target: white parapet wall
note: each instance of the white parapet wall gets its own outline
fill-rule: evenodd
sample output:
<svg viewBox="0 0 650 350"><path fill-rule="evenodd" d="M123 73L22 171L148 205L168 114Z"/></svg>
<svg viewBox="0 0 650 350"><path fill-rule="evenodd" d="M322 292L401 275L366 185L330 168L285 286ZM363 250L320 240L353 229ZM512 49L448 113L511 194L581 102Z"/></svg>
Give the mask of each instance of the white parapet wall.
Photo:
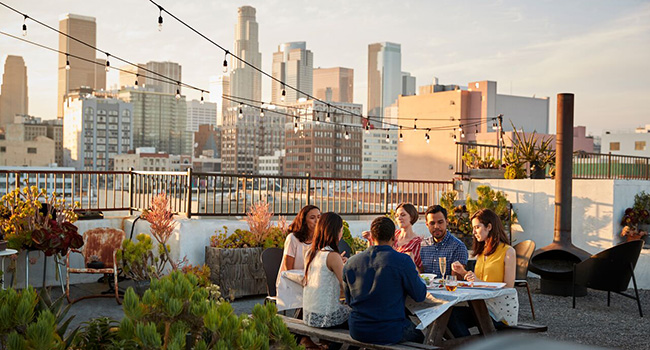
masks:
<svg viewBox="0 0 650 350"><path fill-rule="evenodd" d="M633 205L635 194L644 191L650 193L650 181L634 180L573 180L572 207L572 242L576 246L594 254L622 242L620 235L622 228L620 224L625 209ZM488 184L492 189L503 191L514 206L518 219L518 225L513 226L513 239L514 243L529 239L533 240L538 248L548 245L553 241L555 201L555 181L550 179L540 180L525 179L519 180L491 179L467 181L463 183L463 196L469 195L476 199L476 187ZM650 289L650 249L643 249L635 270L636 277L639 288Z"/></svg>

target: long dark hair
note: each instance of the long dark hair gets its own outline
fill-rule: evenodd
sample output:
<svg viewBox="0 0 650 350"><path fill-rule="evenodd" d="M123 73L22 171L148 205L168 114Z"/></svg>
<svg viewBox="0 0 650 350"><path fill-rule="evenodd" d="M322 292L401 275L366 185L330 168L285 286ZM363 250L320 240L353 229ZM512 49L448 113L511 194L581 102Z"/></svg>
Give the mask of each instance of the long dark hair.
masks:
<svg viewBox="0 0 650 350"><path fill-rule="evenodd" d="M300 242L304 243L310 238L310 234L308 226L306 223L307 216L310 211L314 209L320 210L317 206L311 205L305 205L300 211L288 228L289 232L294 234L294 235Z"/></svg>
<svg viewBox="0 0 650 350"><path fill-rule="evenodd" d="M491 225L491 229L488 234L488 236L484 242L479 242L474 235L473 250L475 255L477 256L481 254L488 256L494 253L500 243L510 244L510 242L500 219L496 213L489 209L481 209L473 214L469 220L477 219L485 226Z"/></svg>
<svg viewBox="0 0 650 350"><path fill-rule="evenodd" d="M343 226L343 221L340 215L333 212L328 212L323 214L322 214L315 228L312 244L306 258L304 284L307 285L307 278L310 265L318 252L325 247L330 247L333 251L337 253L339 252L338 248L339 234Z"/></svg>

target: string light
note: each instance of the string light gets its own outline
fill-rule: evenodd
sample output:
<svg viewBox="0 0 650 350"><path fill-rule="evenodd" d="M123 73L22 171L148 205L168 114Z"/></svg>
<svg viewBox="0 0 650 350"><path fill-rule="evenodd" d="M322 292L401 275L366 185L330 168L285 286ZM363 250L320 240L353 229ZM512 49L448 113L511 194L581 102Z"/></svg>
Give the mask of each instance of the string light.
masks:
<svg viewBox="0 0 650 350"><path fill-rule="evenodd" d="M425 134L425 141L428 145L430 141L429 133L431 130L432 129L428 128L426 133Z"/></svg>
<svg viewBox="0 0 650 350"><path fill-rule="evenodd" d="M108 72L109 72L110 68L110 63L109 59L110 55L111 54L107 53L106 54L107 59L106 57L105 71Z"/></svg>
<svg viewBox="0 0 650 350"><path fill-rule="evenodd" d="M138 87L139 81L138 83L139 74L136 73L136 78L134 83L136 90Z"/></svg>
<svg viewBox="0 0 650 350"><path fill-rule="evenodd" d="M478 135L479 131L478 133L478 128L479 127L475 128L475 135Z"/></svg>
<svg viewBox="0 0 650 350"><path fill-rule="evenodd" d="M326 121L327 123L331 122L330 112L329 110L329 106L328 104L328 109L326 117Z"/></svg>
<svg viewBox="0 0 650 350"><path fill-rule="evenodd" d="M286 97L286 90L284 84L282 84L281 98L281 102L284 102Z"/></svg>
<svg viewBox="0 0 650 350"><path fill-rule="evenodd" d="M26 19L29 17L26 15L24 15L24 21L22 27L22 35L25 36L27 35L27 30Z"/></svg>
<svg viewBox="0 0 650 350"><path fill-rule="evenodd" d="M202 89L201 93L200 104L202 104L203 106L204 102L204 92Z"/></svg>
<svg viewBox="0 0 650 350"><path fill-rule="evenodd" d="M298 124L296 121L294 124L294 133L297 133L298 131Z"/></svg>
<svg viewBox="0 0 650 350"><path fill-rule="evenodd" d="M228 66L227 57L229 53L230 52L226 50L225 52L223 64L223 73L227 73L228 71Z"/></svg>
<svg viewBox="0 0 650 350"><path fill-rule="evenodd" d="M462 132L463 132L462 124L460 124L459 127L459 131Z"/></svg>
<svg viewBox="0 0 650 350"><path fill-rule="evenodd" d="M390 136L388 132L387 131L385 141L386 143L390 143Z"/></svg>
<svg viewBox="0 0 650 350"><path fill-rule="evenodd" d="M158 24L158 30L159 32L162 31L163 23L162 10L163 10L161 6L157 6L159 7L159 11Z"/></svg>
<svg viewBox="0 0 650 350"><path fill-rule="evenodd" d="M239 107L239 111L238 118L241 119L243 118L243 104L240 103Z"/></svg>
<svg viewBox="0 0 650 350"><path fill-rule="evenodd" d="M69 56L70 55L66 54L66 64L65 68L68 72L71 68L69 60Z"/></svg>
<svg viewBox="0 0 650 350"><path fill-rule="evenodd" d="M347 130L345 132L344 138L347 140L351 139L350 138L350 136Z"/></svg>
<svg viewBox="0 0 650 350"><path fill-rule="evenodd" d="M465 134L464 131L461 130L461 138L465 138Z"/></svg>
<svg viewBox="0 0 650 350"><path fill-rule="evenodd" d="M316 115L316 122L315 120L316 125L319 125L320 123L320 116L319 118L320 112L317 112Z"/></svg>
<svg viewBox="0 0 650 350"><path fill-rule="evenodd" d="M176 94L175 96L176 100L180 100L181 96L180 91L180 82L177 82L178 88L177 86Z"/></svg>
<svg viewBox="0 0 650 350"><path fill-rule="evenodd" d="M415 120L414 118L414 125L413 130L416 131L417 129L417 124L416 126L417 121L417 117Z"/></svg>
<svg viewBox="0 0 650 350"><path fill-rule="evenodd" d="M369 124L367 123L365 127L365 134L369 134L370 133L369 128Z"/></svg>
<svg viewBox="0 0 650 350"><path fill-rule="evenodd" d="M492 127L493 130L496 131L498 129L497 124L496 122L493 122Z"/></svg>
<svg viewBox="0 0 650 350"><path fill-rule="evenodd" d="M265 116L265 113L263 108L260 108L260 116L261 118Z"/></svg>
<svg viewBox="0 0 650 350"><path fill-rule="evenodd" d="M399 142L403 142L404 141L402 131L402 126L400 126L399 129L400 129L399 138Z"/></svg>

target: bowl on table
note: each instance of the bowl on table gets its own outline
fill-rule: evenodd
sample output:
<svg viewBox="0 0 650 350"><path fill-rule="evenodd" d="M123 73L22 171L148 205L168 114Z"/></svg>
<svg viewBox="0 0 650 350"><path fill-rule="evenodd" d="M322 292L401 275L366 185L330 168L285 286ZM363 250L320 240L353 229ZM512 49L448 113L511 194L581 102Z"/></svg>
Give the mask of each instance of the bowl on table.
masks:
<svg viewBox="0 0 650 350"><path fill-rule="evenodd" d="M430 286L433 285L435 280L436 274L427 273L423 273L419 275L421 279L425 284L426 286Z"/></svg>

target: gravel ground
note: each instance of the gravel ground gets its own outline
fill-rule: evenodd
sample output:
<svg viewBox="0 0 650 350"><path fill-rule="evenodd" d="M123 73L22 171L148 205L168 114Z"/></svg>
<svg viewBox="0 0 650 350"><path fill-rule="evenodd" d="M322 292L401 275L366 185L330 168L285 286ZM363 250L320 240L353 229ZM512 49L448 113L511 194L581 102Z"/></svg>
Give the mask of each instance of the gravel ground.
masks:
<svg viewBox="0 0 650 350"><path fill-rule="evenodd" d="M547 337L551 339L614 349L650 349L650 290L638 290L644 316L640 318L636 301L613 293L611 299L611 306L607 308L607 293L588 289L588 296L576 298L576 309L572 309L572 298L540 294L538 278L529 278L536 320L532 319L526 288L517 288L519 296L519 322L548 325L548 332L538 334L538 336ZM634 294L634 289L629 289L628 294Z"/></svg>

